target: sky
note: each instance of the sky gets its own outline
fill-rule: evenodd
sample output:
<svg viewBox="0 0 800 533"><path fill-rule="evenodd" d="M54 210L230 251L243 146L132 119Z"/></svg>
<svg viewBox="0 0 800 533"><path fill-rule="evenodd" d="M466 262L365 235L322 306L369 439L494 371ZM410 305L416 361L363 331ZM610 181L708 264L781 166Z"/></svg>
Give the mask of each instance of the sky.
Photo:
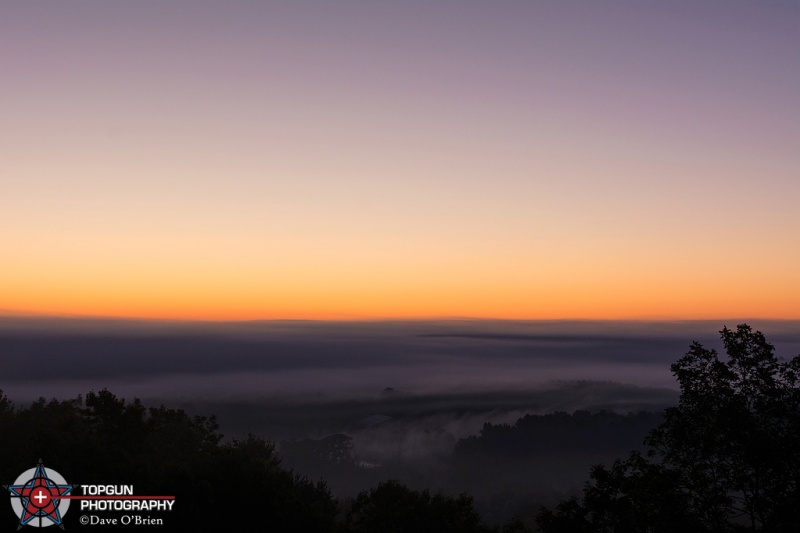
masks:
<svg viewBox="0 0 800 533"><path fill-rule="evenodd" d="M704 319L724 317L800 319L800 5L794 2L364 1L2 2L0 15L0 312L7 315L54 315L200 320L319 319L351 320L462 317L513 319Z"/></svg>

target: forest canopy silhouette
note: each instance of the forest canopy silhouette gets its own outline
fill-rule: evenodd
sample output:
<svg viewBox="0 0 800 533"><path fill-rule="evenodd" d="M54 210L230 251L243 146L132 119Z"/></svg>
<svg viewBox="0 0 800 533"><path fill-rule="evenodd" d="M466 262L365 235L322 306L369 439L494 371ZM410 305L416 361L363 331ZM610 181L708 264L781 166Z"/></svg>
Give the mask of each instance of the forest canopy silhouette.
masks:
<svg viewBox="0 0 800 533"><path fill-rule="evenodd" d="M610 468L601 465L594 467L581 499L573 498L563 502L554 510L544 510L537 518L538 525L544 532L701 531L717 532L738 531L795 532L800 522L800 409L800 354L788 361L778 359L762 333L742 323L734 331L726 327L720 332L727 357L694 342L687 354L671 366L680 386L679 405L666 409L664 421L646 438L647 454L633 453L626 459L617 460Z"/></svg>

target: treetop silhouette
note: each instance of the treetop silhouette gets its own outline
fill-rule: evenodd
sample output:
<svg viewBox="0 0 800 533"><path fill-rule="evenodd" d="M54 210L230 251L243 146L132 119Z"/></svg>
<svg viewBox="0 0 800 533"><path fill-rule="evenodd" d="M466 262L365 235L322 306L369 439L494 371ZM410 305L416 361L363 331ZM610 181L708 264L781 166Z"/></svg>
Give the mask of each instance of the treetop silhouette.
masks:
<svg viewBox="0 0 800 533"><path fill-rule="evenodd" d="M734 331L726 327L720 332L727 358L695 341L685 355L670 367L680 386L679 405L666 410L664 421L645 439L649 449L647 456L632 454L627 460L617 460L610 469L603 466L594 466L582 500L573 499L560 503L555 512L545 509L536 520L544 531L673 531L680 528L696 531L795 531L800 521L800 423L800 354L789 361L776 358L774 346L766 341L764 334L742 323Z"/></svg>

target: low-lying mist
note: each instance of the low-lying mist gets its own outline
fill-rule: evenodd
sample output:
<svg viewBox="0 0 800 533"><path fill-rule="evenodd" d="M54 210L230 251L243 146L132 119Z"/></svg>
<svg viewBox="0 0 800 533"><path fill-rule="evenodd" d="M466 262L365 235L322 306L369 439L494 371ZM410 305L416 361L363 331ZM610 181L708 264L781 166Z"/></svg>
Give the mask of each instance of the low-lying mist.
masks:
<svg viewBox="0 0 800 533"><path fill-rule="evenodd" d="M187 323L0 317L0 389L19 406L39 397L64 399L106 388L119 397L141 399L145 405L169 405L197 415L215 415L226 438L242 438L251 432L275 443L286 465L314 479L324 479L337 497L345 499L388 478L397 479L413 487L453 493L470 492L487 520L500 523L527 505L552 504L581 485L593 463L608 462L640 446L643 436L657 423L664 408L677 402L677 388L669 367L696 340L707 346L718 346L718 329L743 321L639 322L541 321L535 322L465 320L436 321ZM800 353L800 322L750 321L751 326L766 333L781 355Z"/></svg>
<svg viewBox="0 0 800 533"><path fill-rule="evenodd" d="M235 323L193 323L0 317L0 357L3 367L0 388L19 401L43 397L70 396L106 387L120 395L147 398L240 398L317 395L322 399L375 394L388 386L408 393L437 394L444 392L529 390L559 380L613 381L647 387L676 388L668 366L683 354L693 339L714 346L723 323L706 321L677 322L503 321L458 320L442 321L331 322L278 321ZM797 322L750 322L791 353L799 347Z"/></svg>

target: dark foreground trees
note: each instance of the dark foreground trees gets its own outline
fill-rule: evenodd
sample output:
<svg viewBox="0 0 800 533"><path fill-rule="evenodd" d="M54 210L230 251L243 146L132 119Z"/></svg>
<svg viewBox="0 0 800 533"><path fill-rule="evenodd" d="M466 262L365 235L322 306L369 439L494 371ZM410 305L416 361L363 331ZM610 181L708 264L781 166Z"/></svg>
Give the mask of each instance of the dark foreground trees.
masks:
<svg viewBox="0 0 800 533"><path fill-rule="evenodd" d="M70 484L133 485L136 495L175 495L174 511L148 515L164 520L165 530L227 531L390 532L488 532L468 495L452 497L412 490L392 480L358 495L344 518L340 514L340 507L323 482L313 482L281 466L273 444L254 436L223 443L214 417L191 417L182 410L144 407L137 399L129 403L106 390L65 401L39 399L27 408L16 409L0 391L0 470L5 478L2 484L10 484L21 473L36 465L40 457L46 465L64 475ZM337 458L348 457L349 441L338 436L327 443ZM0 520L11 528L17 521L9 506ZM69 527L78 526L79 511L71 511L64 521ZM124 513L103 512L102 518L120 518ZM93 526L93 530L115 530L114 526ZM151 530L153 526L138 526L143 530ZM137 530L132 524L124 529Z"/></svg>
<svg viewBox="0 0 800 533"><path fill-rule="evenodd" d="M713 532L744 531L795 532L800 525L800 362L800 355L787 362L778 359L763 334L741 324L736 330L722 329L721 335L727 357L721 358L716 351L694 342L687 354L671 366L681 389L679 405L666 411L664 422L647 437L648 457L633 453L628 459L616 461L611 467L598 466L593 469L581 500L573 499L561 503L554 511L544 510L537 519L540 528L548 533L589 531L612 532L706 531Z"/></svg>
<svg viewBox="0 0 800 533"><path fill-rule="evenodd" d="M456 498L440 495L431 495L427 490L421 491L412 490L395 481L387 481L368 491L361 492L347 513L344 530L350 533L371 533L375 532L392 533L414 532L419 533L490 533L492 530L483 524L480 517L473 507L471 498L463 494Z"/></svg>
<svg viewBox="0 0 800 533"><path fill-rule="evenodd" d="M3 484L11 484L19 474L36 465L39 459L75 484L133 485L136 495L175 495L173 512L149 514L164 520L165 530L228 531L335 531L338 506L323 483L311 481L281 467L272 444L255 436L223 443L213 417L192 417L181 410L145 407L137 400L129 403L104 390L71 400L63 401L41 399L24 409L16 409L0 392L0 471L4 475ZM16 520L9 506L0 517L0 528L12 527ZM79 511L70 511L64 522L78 528ZM115 513L99 513L112 518ZM132 524L125 530L137 530ZM152 526L139 526L150 531Z"/></svg>

